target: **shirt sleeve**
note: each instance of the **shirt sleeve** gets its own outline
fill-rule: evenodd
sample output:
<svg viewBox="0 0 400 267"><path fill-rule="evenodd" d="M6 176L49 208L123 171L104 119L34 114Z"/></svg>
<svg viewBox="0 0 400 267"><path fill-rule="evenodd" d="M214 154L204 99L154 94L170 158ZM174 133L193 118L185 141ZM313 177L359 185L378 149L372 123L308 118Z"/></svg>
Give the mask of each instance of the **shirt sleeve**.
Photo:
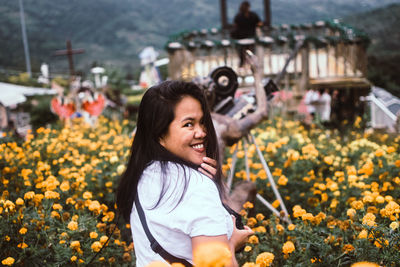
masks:
<svg viewBox="0 0 400 267"><path fill-rule="evenodd" d="M191 180L188 189L182 202L176 210L177 214L176 219L178 220L177 224L182 226L181 230L191 237L203 235L208 236L215 236L228 234L228 228L226 211L222 205L217 188L213 181L209 178L201 174L196 172L196 174L191 174Z"/></svg>

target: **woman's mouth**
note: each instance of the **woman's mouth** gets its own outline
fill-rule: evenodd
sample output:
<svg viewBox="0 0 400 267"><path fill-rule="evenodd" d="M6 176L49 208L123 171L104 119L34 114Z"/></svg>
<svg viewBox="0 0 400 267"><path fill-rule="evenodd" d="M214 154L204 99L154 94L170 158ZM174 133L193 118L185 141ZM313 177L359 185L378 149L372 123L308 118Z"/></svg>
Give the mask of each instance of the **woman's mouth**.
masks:
<svg viewBox="0 0 400 267"><path fill-rule="evenodd" d="M192 145L191 146L196 152L203 153L205 150L205 148L203 143L198 144Z"/></svg>

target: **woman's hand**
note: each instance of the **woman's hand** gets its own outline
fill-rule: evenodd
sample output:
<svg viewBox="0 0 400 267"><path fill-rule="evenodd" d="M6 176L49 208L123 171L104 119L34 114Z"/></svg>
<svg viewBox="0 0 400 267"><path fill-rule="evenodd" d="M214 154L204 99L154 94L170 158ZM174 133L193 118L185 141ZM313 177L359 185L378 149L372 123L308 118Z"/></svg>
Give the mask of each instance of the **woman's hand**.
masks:
<svg viewBox="0 0 400 267"><path fill-rule="evenodd" d="M216 167L217 165L217 164L216 160L213 159L208 157L204 157L203 160L203 162L198 169L200 172L213 179L217 171Z"/></svg>
<svg viewBox="0 0 400 267"><path fill-rule="evenodd" d="M232 235L229 241L230 245L234 248L234 252L235 251L241 248L247 241L249 236L255 233L247 226L246 227L245 225L243 230L236 228L236 222L235 224L236 218L233 216L232 215L233 225L234 226Z"/></svg>

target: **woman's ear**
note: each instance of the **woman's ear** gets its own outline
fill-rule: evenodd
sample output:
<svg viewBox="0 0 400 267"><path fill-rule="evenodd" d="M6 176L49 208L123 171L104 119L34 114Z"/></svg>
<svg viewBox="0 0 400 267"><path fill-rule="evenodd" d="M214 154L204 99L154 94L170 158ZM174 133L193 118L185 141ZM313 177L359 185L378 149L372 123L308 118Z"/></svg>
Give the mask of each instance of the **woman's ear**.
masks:
<svg viewBox="0 0 400 267"><path fill-rule="evenodd" d="M163 145L161 146L165 147L165 142L163 137L160 137L159 141L160 145Z"/></svg>

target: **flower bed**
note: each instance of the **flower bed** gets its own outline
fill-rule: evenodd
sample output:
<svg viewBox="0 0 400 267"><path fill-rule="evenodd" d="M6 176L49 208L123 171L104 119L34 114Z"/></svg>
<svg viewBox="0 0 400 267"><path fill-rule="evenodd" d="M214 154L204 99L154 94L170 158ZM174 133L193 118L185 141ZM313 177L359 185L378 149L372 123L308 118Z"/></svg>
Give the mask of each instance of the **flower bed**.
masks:
<svg viewBox="0 0 400 267"><path fill-rule="evenodd" d="M399 137L384 134L368 135L354 130L342 137L338 132L312 128L307 130L297 122L278 120L264 124L253 131L291 216L292 223L288 224L277 218L260 203L247 203L242 212L246 223L256 231L243 250L237 256L242 266L347 266L358 261L369 261L388 266L395 266L400 260L400 233L399 229L400 197L400 173ZM122 123L100 119L98 127L90 128L77 121L70 127L59 129L40 129L25 142L18 143L6 138L0 145L0 166L1 178L0 201L0 260L3 265L22 265L67 266L73 264L88 264L100 249L100 253L92 262L97 264L131 266L134 259L129 226L120 221L117 228L113 194L118 176L122 173L129 151L131 139L129 135L132 128L126 121ZM268 182L267 175L257 158L254 144L247 148L250 168L250 178L257 184L258 192L275 206L279 206ZM243 144L238 143L238 159L234 183L246 178ZM227 162L223 167L225 172L230 168L232 148L227 151Z"/></svg>

